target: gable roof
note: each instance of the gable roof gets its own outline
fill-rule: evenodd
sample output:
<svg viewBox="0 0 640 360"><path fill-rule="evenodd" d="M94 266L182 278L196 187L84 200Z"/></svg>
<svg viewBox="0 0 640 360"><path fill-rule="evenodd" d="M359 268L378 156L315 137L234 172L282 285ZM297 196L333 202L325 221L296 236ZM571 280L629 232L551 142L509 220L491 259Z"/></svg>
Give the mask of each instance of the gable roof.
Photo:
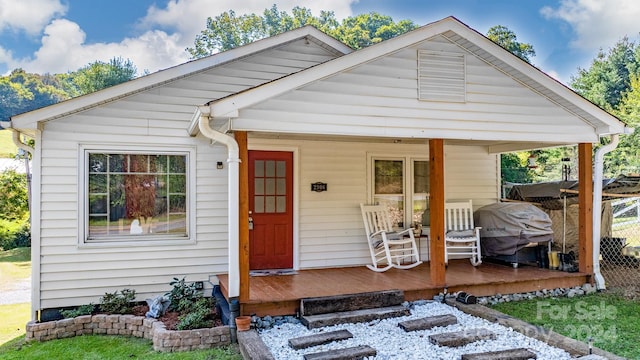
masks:
<svg viewBox="0 0 640 360"><path fill-rule="evenodd" d="M60 118L92 108L181 79L251 55L266 50L300 39L305 38L339 56L352 52L351 48L339 41L311 26L306 26L256 41L246 45L200 59L194 60L92 93L11 117L11 127L23 131L36 128L38 122L54 120Z"/></svg>
<svg viewBox="0 0 640 360"><path fill-rule="evenodd" d="M588 127L593 128L593 140L599 136L625 132L625 125L615 117L598 107L556 80L496 44L484 36L453 17L448 17L392 39L383 42L265 84L210 102L211 114L213 118L235 117L243 110L297 89L383 57L437 36L442 36L465 51L481 59L486 63L530 90L534 94L541 96L581 121Z"/></svg>

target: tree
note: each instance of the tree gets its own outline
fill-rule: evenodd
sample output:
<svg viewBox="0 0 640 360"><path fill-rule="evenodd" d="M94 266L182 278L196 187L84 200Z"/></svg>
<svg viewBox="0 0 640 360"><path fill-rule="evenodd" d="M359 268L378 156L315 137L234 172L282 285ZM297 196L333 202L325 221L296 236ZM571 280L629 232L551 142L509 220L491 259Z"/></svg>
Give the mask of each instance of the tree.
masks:
<svg viewBox="0 0 640 360"><path fill-rule="evenodd" d="M10 169L0 172L0 219L11 221L23 220L27 218L29 209L28 204L28 200L26 178L23 174L19 173L14 169Z"/></svg>
<svg viewBox="0 0 640 360"><path fill-rule="evenodd" d="M576 76L571 78L571 87L577 92L589 100L606 110L611 110L618 107L625 92L629 91L630 87L630 75L637 73L640 63L640 48L634 43L625 37L619 41L606 54L602 49L600 50L588 69L579 68Z"/></svg>
<svg viewBox="0 0 640 360"><path fill-rule="evenodd" d="M15 69L7 76L0 77L0 120L8 120L11 116L46 106L68 98L68 95L61 89L61 85L58 79L48 74L43 75L27 73L22 69Z"/></svg>
<svg viewBox="0 0 640 360"><path fill-rule="evenodd" d="M636 173L640 172L640 134L636 131L632 134L621 136L619 144L615 150L605 156L605 172L608 176L613 177L623 173ZM640 125L640 79L638 74L631 74L629 81L629 90L623 95L618 108L612 111L614 115L631 127L638 128Z"/></svg>
<svg viewBox="0 0 640 360"><path fill-rule="evenodd" d="M137 73L137 69L130 59L125 60L119 57L111 59L108 63L96 61L87 65L74 72L58 75L62 82L65 90L69 97L74 97L94 92L109 87L134 79Z"/></svg>
<svg viewBox="0 0 640 360"><path fill-rule="evenodd" d="M395 23L391 17L373 12L368 14L363 14L347 18L340 23L332 11L321 11L319 16L314 16L309 9L301 7L294 7L291 14L284 11L279 11L274 4L270 9L265 9L262 15L250 14L238 16L231 10L213 18L208 17L206 28L197 35L193 47L186 49L193 58L199 58L247 44L257 40L307 25L311 25L356 49L370 45L393 37L418 27L413 22L406 20Z"/></svg>
<svg viewBox="0 0 640 360"><path fill-rule="evenodd" d="M497 25L492 27L488 30L487 37L492 41L527 62L531 62L530 58L535 56L535 50L531 44L518 42L516 34L503 25Z"/></svg>

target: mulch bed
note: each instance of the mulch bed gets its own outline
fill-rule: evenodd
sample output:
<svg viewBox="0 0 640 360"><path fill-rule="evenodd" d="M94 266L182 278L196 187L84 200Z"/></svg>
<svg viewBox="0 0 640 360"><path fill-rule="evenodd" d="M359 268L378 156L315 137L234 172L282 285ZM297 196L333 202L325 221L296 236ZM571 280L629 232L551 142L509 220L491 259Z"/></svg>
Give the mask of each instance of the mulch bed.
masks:
<svg viewBox="0 0 640 360"><path fill-rule="evenodd" d="M157 319L163 322L167 330L177 330L176 327L179 322L180 313L173 311L168 311L162 316ZM132 314L136 316L144 316L149 309L147 305L141 304L133 307ZM221 320L214 307L211 311L212 323L211 327L217 327L223 325Z"/></svg>

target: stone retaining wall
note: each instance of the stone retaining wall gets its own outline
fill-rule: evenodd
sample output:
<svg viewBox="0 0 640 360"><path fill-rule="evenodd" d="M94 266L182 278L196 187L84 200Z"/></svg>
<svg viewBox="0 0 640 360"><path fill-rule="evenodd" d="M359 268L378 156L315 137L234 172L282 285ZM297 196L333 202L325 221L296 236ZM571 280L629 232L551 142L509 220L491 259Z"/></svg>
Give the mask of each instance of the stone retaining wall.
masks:
<svg viewBox="0 0 640 360"><path fill-rule="evenodd" d="M143 338L152 340L154 350L163 352L186 351L211 348L230 344L230 330L228 326L190 330L175 331L166 329L165 324L156 319L151 319L140 316L126 315L113 315L99 314L97 315L88 315L42 323L38 323L34 321L27 323L26 330L26 341L45 341L84 335L98 334L111 335L122 335Z"/></svg>

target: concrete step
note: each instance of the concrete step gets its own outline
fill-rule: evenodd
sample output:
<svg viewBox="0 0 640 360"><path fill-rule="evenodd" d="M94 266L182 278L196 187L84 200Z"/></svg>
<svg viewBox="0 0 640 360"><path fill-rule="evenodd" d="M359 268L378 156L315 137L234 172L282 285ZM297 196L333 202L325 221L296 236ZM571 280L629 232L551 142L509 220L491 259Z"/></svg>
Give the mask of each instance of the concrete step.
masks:
<svg viewBox="0 0 640 360"><path fill-rule="evenodd" d="M317 328L345 323L353 323L366 322L378 319L384 319L409 315L410 311L403 306L397 305L398 306L393 306L370 309L356 310L306 316L302 316L300 320L309 329Z"/></svg>
<svg viewBox="0 0 640 360"><path fill-rule="evenodd" d="M306 298L301 300L300 312L302 316L359 310L393 306L402 304L404 300L404 293L400 290L389 290L387 291L382 291L353 294L349 294L325 297Z"/></svg>
<svg viewBox="0 0 640 360"><path fill-rule="evenodd" d="M481 353L465 354L462 355L461 360L520 360L537 359L537 355L529 350L522 348L514 349L499 351Z"/></svg>
<svg viewBox="0 0 640 360"><path fill-rule="evenodd" d="M411 320L406 321L398 323L398 326L407 332L413 331L430 329L434 327L442 327L458 323L456 316L449 314L434 316Z"/></svg>
<svg viewBox="0 0 640 360"><path fill-rule="evenodd" d="M460 332L452 332L430 335L429 339L431 343L439 346L458 347L481 340L496 340L496 335L492 332L483 328L479 328L475 329L471 329Z"/></svg>
<svg viewBox="0 0 640 360"><path fill-rule="evenodd" d="M347 330L340 330L336 331L326 332L312 335L289 339L289 346L296 350L310 347L323 344L330 343L330 342L348 339L353 337L352 333Z"/></svg>
<svg viewBox="0 0 640 360"><path fill-rule="evenodd" d="M305 360L351 360L362 359L366 357L376 356L377 354L376 350L366 345L362 345L353 347L308 354L303 355Z"/></svg>

